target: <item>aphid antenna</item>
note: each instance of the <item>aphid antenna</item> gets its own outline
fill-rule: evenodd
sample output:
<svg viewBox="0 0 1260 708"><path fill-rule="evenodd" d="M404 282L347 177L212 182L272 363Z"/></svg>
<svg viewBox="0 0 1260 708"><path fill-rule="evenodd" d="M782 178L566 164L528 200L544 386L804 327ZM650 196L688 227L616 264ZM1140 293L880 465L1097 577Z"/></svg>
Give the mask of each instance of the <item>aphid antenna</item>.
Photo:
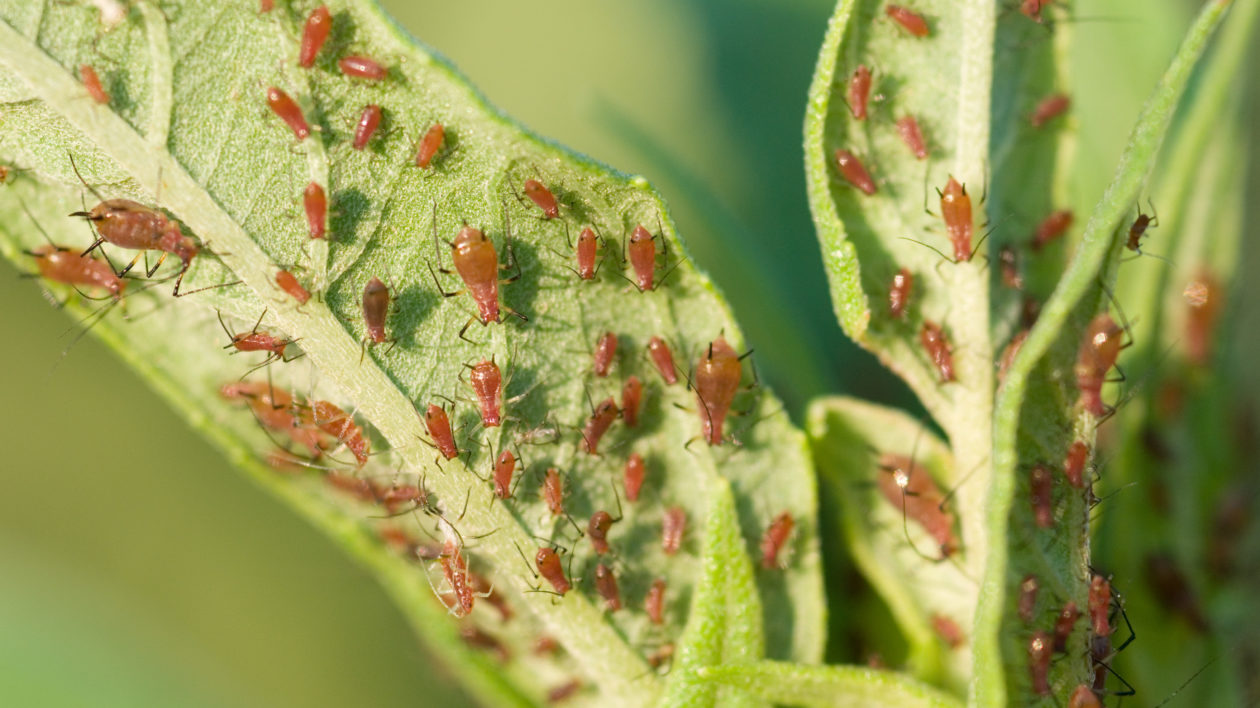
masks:
<svg viewBox="0 0 1260 708"><path fill-rule="evenodd" d="M76 176L86 189L88 189L99 201L106 201L106 199L93 187L86 182L78 169L72 153L67 151L69 161ZM82 217L90 221L93 220L88 212L79 212L71 213L70 216Z"/></svg>
<svg viewBox="0 0 1260 708"><path fill-rule="evenodd" d="M1159 703L1154 706L1154 708L1161 708L1168 703L1212 665L1219 657L1219 655L1213 657L1205 664L1196 671L1176 689L1172 692Z"/></svg>
<svg viewBox="0 0 1260 708"><path fill-rule="evenodd" d="M980 469L981 469L987 460L981 460L978 464L965 474L962 478L957 481L953 488L948 491L943 497L941 502L938 506L938 510L944 512L947 505L950 501L957 493L962 486Z"/></svg>

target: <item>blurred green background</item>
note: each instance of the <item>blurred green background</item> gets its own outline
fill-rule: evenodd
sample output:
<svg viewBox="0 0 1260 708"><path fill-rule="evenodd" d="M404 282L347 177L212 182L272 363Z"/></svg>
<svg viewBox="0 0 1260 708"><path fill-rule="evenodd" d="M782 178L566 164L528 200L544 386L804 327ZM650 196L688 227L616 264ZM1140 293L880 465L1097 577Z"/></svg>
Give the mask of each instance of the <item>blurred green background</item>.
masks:
<svg viewBox="0 0 1260 708"><path fill-rule="evenodd" d="M212 706L457 705L463 700L404 627L402 618L368 576L312 529L236 473L99 344L88 338L60 360L70 322L40 297L39 289L6 264L0 266L2 400L0 427L5 473L0 476L0 696L7 706ZM804 193L800 136L805 94L831 5L829 0L655 0L632 3L386 0L385 4L412 33L450 58L496 104L534 130L628 172L646 175L664 193L695 260L725 290L758 353L757 364L797 416L810 396L837 391L907 406L905 389L844 339L832 316ZM1194 4L1177 0L1080 3L1071 27L1078 36L1075 115L1081 130L1078 201L1090 201L1103 188L1138 108L1171 54ZM1242 283L1237 330L1252 338L1259 329L1256 284ZM1260 266L1253 243L1246 263ZM1260 390L1253 367L1247 390Z"/></svg>

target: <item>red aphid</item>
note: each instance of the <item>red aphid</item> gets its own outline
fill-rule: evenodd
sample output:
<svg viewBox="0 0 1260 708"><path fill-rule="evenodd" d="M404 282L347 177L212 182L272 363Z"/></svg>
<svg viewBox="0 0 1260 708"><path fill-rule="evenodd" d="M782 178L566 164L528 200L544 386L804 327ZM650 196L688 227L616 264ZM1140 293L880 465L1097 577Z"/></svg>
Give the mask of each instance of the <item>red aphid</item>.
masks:
<svg viewBox="0 0 1260 708"><path fill-rule="evenodd" d="M382 117L382 110L380 106L375 104L369 104L363 108L361 115L355 129L352 145L353 149L361 151L365 149L381 123Z"/></svg>
<svg viewBox="0 0 1260 708"><path fill-rule="evenodd" d="M896 507L903 510L905 517L918 523L936 542L944 559L958 550L958 542L953 532L954 520L952 513L944 510L945 497L927 470L903 456L887 454L880 458L879 465L881 472L877 477L878 486L887 500Z"/></svg>
<svg viewBox="0 0 1260 708"><path fill-rule="evenodd" d="M604 599L606 607L610 612L622 609L622 603L617 581L612 569L601 562L595 569L595 583L598 594Z"/></svg>
<svg viewBox="0 0 1260 708"><path fill-rule="evenodd" d="M1196 366L1206 366L1211 362L1214 345L1214 336L1217 328L1225 297L1222 287L1209 271L1203 270L1183 289L1183 297L1188 307L1184 338L1187 358Z"/></svg>
<svg viewBox="0 0 1260 708"><path fill-rule="evenodd" d="M868 195L874 195L877 189L873 180L861 161L851 152L841 149L837 149L834 154L837 167L842 177L852 185Z"/></svg>
<svg viewBox="0 0 1260 708"><path fill-rule="evenodd" d="M891 316L896 319L903 319L913 290L914 276L908 268L903 267L894 275L889 292L889 303Z"/></svg>
<svg viewBox="0 0 1260 708"><path fill-rule="evenodd" d="M1054 631L1054 651L1062 653L1067 651L1067 642L1075 626L1081 615L1080 611L1074 601L1069 600L1057 616Z"/></svg>
<svg viewBox="0 0 1260 708"><path fill-rule="evenodd" d="M1024 283L1022 275L1020 271L1018 254L1015 248L1008 244L999 249L999 259L1002 283L1006 287L1015 290L1022 290Z"/></svg>
<svg viewBox="0 0 1260 708"><path fill-rule="evenodd" d="M362 309L368 340L373 344L379 344L389 341L386 334L386 321L391 301L391 296L387 287L379 278L372 277L365 287L362 299Z"/></svg>
<svg viewBox="0 0 1260 708"><path fill-rule="evenodd" d="M792 533L795 523L791 514L785 511L779 514L770 524L765 531L760 542L761 558L761 566L765 569L771 569L779 567L779 554L781 550L787 543Z"/></svg>
<svg viewBox="0 0 1260 708"><path fill-rule="evenodd" d="M443 457L449 460L458 456L459 452L453 437L451 426L447 412L442 408L434 404L428 404L425 415L425 424L434 445Z"/></svg>
<svg viewBox="0 0 1260 708"><path fill-rule="evenodd" d="M276 87L271 87L267 89L266 99L269 107L292 131L299 142L310 136L311 130L299 106L288 94Z"/></svg>
<svg viewBox="0 0 1260 708"><path fill-rule="evenodd" d="M635 227L630 237L628 247L629 259L636 275L636 285L640 291L653 290L656 261L656 247L654 237L649 231L640 224Z"/></svg>
<svg viewBox="0 0 1260 708"><path fill-rule="evenodd" d="M544 655L552 653L559 649L559 642L553 637L546 635L541 635L535 641L533 647L533 653L537 655Z"/></svg>
<svg viewBox="0 0 1260 708"><path fill-rule="evenodd" d="M249 404L255 417L265 428L286 434L296 443L307 448L312 458L319 458L322 454L319 431L300 419L297 413L298 409L291 394L283 389L273 386L267 382L236 382L221 386L220 395L227 400L244 400Z"/></svg>
<svg viewBox="0 0 1260 708"><path fill-rule="evenodd" d="M276 284L283 291L298 301L299 305L305 304L310 298L310 294L301 284L292 273L286 270L280 270L276 272L275 280Z"/></svg>
<svg viewBox="0 0 1260 708"><path fill-rule="evenodd" d="M632 452L628 458L625 467L623 478L623 484L627 499L632 502L638 501L639 496L646 472L644 460L638 452Z"/></svg>
<svg viewBox="0 0 1260 708"><path fill-rule="evenodd" d="M595 277L597 253L597 237L594 231L589 227L583 229L578 239L576 247L576 257L578 264L578 275L583 280L590 280Z"/></svg>
<svg viewBox="0 0 1260 708"><path fill-rule="evenodd" d="M260 8L259 10L260 14L270 13L274 8L274 0L260 0Z"/></svg>
<svg viewBox="0 0 1260 708"><path fill-rule="evenodd" d="M923 16L905 7L890 4L885 7L886 14L911 35L921 38L930 35L930 28Z"/></svg>
<svg viewBox="0 0 1260 708"><path fill-rule="evenodd" d="M343 75L353 78L358 78L375 81L383 80L387 74L387 70L380 64L369 57L357 55L342 57L337 63Z"/></svg>
<svg viewBox="0 0 1260 708"><path fill-rule="evenodd" d="M1041 12L1051 3L1051 0L1021 0L1020 5L1020 12L1036 22L1042 22Z"/></svg>
<svg viewBox="0 0 1260 708"><path fill-rule="evenodd" d="M556 516L565 515L563 503L564 497L564 491L561 476L556 468L548 468L545 474L543 488L543 498L552 515Z"/></svg>
<svg viewBox="0 0 1260 708"><path fill-rule="evenodd" d="M298 64L304 68L311 68L314 64L316 57L329 35L332 24L332 17L326 5L320 5L309 14L305 24L300 46Z"/></svg>
<svg viewBox="0 0 1260 708"><path fill-rule="evenodd" d="M543 211L544 218L549 219L558 218L559 212L557 201L553 193L539 181L534 179L527 179L523 185L524 195Z"/></svg>
<svg viewBox="0 0 1260 708"><path fill-rule="evenodd" d="M1073 442L1065 456L1064 467L1065 476L1071 486L1080 489L1084 489L1084 470L1090 454L1090 448L1085 442L1077 440Z"/></svg>
<svg viewBox="0 0 1260 708"><path fill-rule="evenodd" d="M721 445L724 423L740 384L742 376L742 365L739 357L723 336L719 336L709 346L696 365L694 387L698 398L703 438L711 445Z"/></svg>
<svg viewBox="0 0 1260 708"><path fill-rule="evenodd" d="M628 427L636 427L642 398L643 388L642 384L638 377L632 375L627 380L622 389L622 400L621 413L624 421Z"/></svg>
<svg viewBox="0 0 1260 708"><path fill-rule="evenodd" d="M35 264L43 278L56 282L69 285L78 285L101 288L109 292L116 299L121 297L125 288L126 282L116 274L111 266L107 263L82 254L76 249L69 249L52 245L44 245L25 253L35 259Z"/></svg>
<svg viewBox="0 0 1260 708"><path fill-rule="evenodd" d="M393 514L402 504L415 503L417 508L428 506L428 492L421 487L413 485L400 485L396 484L380 492L378 499Z"/></svg>
<svg viewBox="0 0 1260 708"><path fill-rule="evenodd" d="M1070 108L1071 102L1070 96L1061 93L1051 95L1040 101L1029 116L1029 121L1033 128L1040 128L1050 121L1065 113Z"/></svg>
<svg viewBox="0 0 1260 708"><path fill-rule="evenodd" d="M946 383L955 381L952 357L952 348L942 328L934 322L925 320L920 331L920 342L936 369L941 383Z"/></svg>
<svg viewBox="0 0 1260 708"><path fill-rule="evenodd" d="M972 256L972 241L974 226L971 200L964 185L960 184L951 174L944 191L940 193L940 204L943 220L946 224L948 237L953 247L955 262L969 261Z"/></svg>
<svg viewBox="0 0 1260 708"><path fill-rule="evenodd" d="M219 318L221 326L230 338L230 343L223 348L233 348L241 352L269 352L272 356L268 358L282 359L287 346L294 340L286 339L280 339L269 333L258 331L262 316L251 331L244 333L234 334L227 328L220 313Z"/></svg>
<svg viewBox="0 0 1260 708"><path fill-rule="evenodd" d="M1048 466L1041 464L1035 464L1030 471L1029 483L1030 487L1030 500L1036 525L1041 528L1050 528L1053 524L1053 474Z"/></svg>
<svg viewBox="0 0 1260 708"><path fill-rule="evenodd" d="M324 238L326 234L327 210L327 199L323 189L318 183L311 181L305 189L303 195L304 206L308 225L308 231L310 239L317 239Z"/></svg>
<svg viewBox="0 0 1260 708"><path fill-rule="evenodd" d="M1109 637L1115 629L1111 627L1109 616L1111 601L1111 587L1109 581L1101 575L1094 575L1091 580L1088 596L1088 608L1092 631L1096 636Z"/></svg>
<svg viewBox="0 0 1260 708"><path fill-rule="evenodd" d="M597 341L593 356L593 371L596 376L601 377L607 376L615 355L618 341L616 334L606 331Z"/></svg>
<svg viewBox="0 0 1260 708"><path fill-rule="evenodd" d="M609 552L610 548L607 541L607 535L612 525L619 519L614 519L608 512L600 510L593 514L588 524L588 534L595 552L602 555Z"/></svg>
<svg viewBox="0 0 1260 708"><path fill-rule="evenodd" d="M352 416L330 402L315 400L302 409L302 422L314 425L322 431L335 438L352 452L359 466L365 465L369 456L369 444L361 427L354 422Z"/></svg>
<svg viewBox="0 0 1260 708"><path fill-rule="evenodd" d="M1101 391L1107 373L1115 364L1121 348L1120 336L1123 331L1107 313L1100 313L1090 322L1074 368L1082 404L1091 415L1100 417L1106 414L1106 406L1102 403Z"/></svg>
<svg viewBox="0 0 1260 708"><path fill-rule="evenodd" d="M687 519L686 512L683 508L675 506L666 509L662 522L662 548L666 555L675 555L681 547L686 528Z"/></svg>
<svg viewBox="0 0 1260 708"><path fill-rule="evenodd" d="M1034 251L1039 251L1065 234L1074 221L1073 211L1064 209L1053 212L1049 215L1037 226L1032 239L1031 246Z"/></svg>
<svg viewBox="0 0 1260 708"><path fill-rule="evenodd" d="M936 633L949 648L954 649L960 647L964 642L964 637L961 629L955 621L948 617L940 614L933 614L931 617L933 628Z"/></svg>
<svg viewBox="0 0 1260 708"><path fill-rule="evenodd" d="M442 568L444 577L451 592L454 596L454 604L449 605L451 613L457 617L465 617L472 611L476 596L469 579L469 574L465 560L459 549L452 541L448 540L445 544L443 553L438 560Z"/></svg>
<svg viewBox="0 0 1260 708"><path fill-rule="evenodd" d="M871 74L869 68L864 65L859 65L850 78L848 88L849 107L856 120L866 120L871 83Z"/></svg>
<svg viewBox="0 0 1260 708"><path fill-rule="evenodd" d="M536 555L536 565L539 573L552 587L556 593L563 595L571 589L571 585L565 576L559 555L554 549L544 547L539 549Z"/></svg>
<svg viewBox="0 0 1260 708"><path fill-rule="evenodd" d="M471 367L470 382L476 396L481 415L483 426L488 427L496 427L502 424L502 377L499 367L491 360L484 360Z"/></svg>
<svg viewBox="0 0 1260 708"><path fill-rule="evenodd" d="M507 499L511 497L512 484L517 461L512 451L504 450L497 458L494 469L493 479L495 496L501 499Z"/></svg>
<svg viewBox="0 0 1260 708"><path fill-rule="evenodd" d="M572 697L581 689L583 685L581 681L576 678L565 683L550 689L547 695L547 701L550 703L558 703L566 700Z"/></svg>
<svg viewBox="0 0 1260 708"><path fill-rule="evenodd" d="M613 398L609 397L597 405L593 414L589 417L582 430L582 449L586 452L593 455L598 454L598 448L599 442L620 413Z"/></svg>
<svg viewBox="0 0 1260 708"><path fill-rule="evenodd" d="M1068 708L1104 708L1100 699L1088 685L1082 684L1077 686L1069 696Z"/></svg>
<svg viewBox="0 0 1260 708"><path fill-rule="evenodd" d="M442 146L445 135L444 126L440 123L434 123L428 130L419 142L415 158L415 165L424 169L429 168L432 161Z"/></svg>
<svg viewBox="0 0 1260 708"><path fill-rule="evenodd" d="M1034 616L1036 601L1039 590L1039 582L1035 575L1029 574L1021 582L1019 588L1020 591L1017 602L1017 611L1021 619L1026 623L1031 622Z"/></svg>
<svg viewBox="0 0 1260 708"><path fill-rule="evenodd" d="M998 374L997 374L999 382L1003 382L1009 369L1028 335L1029 331L1027 328L1016 333L1004 349L999 359Z"/></svg>
<svg viewBox="0 0 1260 708"><path fill-rule="evenodd" d="M1047 632L1039 631L1033 634L1028 646L1028 659L1032 690L1038 695L1042 696L1049 695L1050 689L1048 678L1049 667L1053 652L1053 640Z"/></svg>
<svg viewBox="0 0 1260 708"><path fill-rule="evenodd" d="M110 100L110 96L105 90L97 73L93 67L84 63L79 68L80 79L89 95L94 101L100 104L108 104Z"/></svg>
<svg viewBox="0 0 1260 708"><path fill-rule="evenodd" d="M665 598L666 584L664 578L656 578L652 583L645 597L645 610L652 624L660 625L664 624Z"/></svg>
<svg viewBox="0 0 1260 708"><path fill-rule="evenodd" d="M677 373L671 350L666 342L660 336L652 336L647 344L650 358L666 383L670 385L677 383L678 379Z"/></svg>
<svg viewBox="0 0 1260 708"><path fill-rule="evenodd" d="M896 122L897 131L904 142L917 159L926 159L929 155L926 143L919 126L914 116L905 115Z"/></svg>
<svg viewBox="0 0 1260 708"><path fill-rule="evenodd" d="M483 325L500 321L499 286L499 267L498 255L492 242L482 231L470 226L464 226L457 235L452 247L452 258L456 269L478 309L479 318Z"/></svg>

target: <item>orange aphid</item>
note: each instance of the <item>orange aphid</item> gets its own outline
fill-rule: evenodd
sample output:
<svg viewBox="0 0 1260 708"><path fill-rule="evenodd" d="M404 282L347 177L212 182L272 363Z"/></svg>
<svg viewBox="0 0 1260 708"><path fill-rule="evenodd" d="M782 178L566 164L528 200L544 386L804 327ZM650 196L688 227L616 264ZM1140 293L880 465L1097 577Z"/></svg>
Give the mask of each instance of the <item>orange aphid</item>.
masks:
<svg viewBox="0 0 1260 708"><path fill-rule="evenodd" d="M971 200L964 186L951 175L943 192L939 192L942 217L946 225L948 237L953 247L955 262L969 261L972 256L972 242L974 226Z"/></svg>
<svg viewBox="0 0 1260 708"><path fill-rule="evenodd" d="M459 451L454 440L448 415L444 409L434 404L429 404L425 413L425 424L434 445L443 457L449 460L458 456Z"/></svg>
<svg viewBox="0 0 1260 708"><path fill-rule="evenodd" d="M926 37L930 34L930 28L923 16L905 7L890 4L885 7L886 14L911 35L921 38Z"/></svg>
<svg viewBox="0 0 1260 708"><path fill-rule="evenodd" d="M546 220L559 217L559 210L556 198L552 192L538 180L528 178L523 185L524 194L537 206L542 210Z"/></svg>
<svg viewBox="0 0 1260 708"><path fill-rule="evenodd" d="M416 166L427 169L443 144L445 135L444 126L440 123L436 123L428 129L418 145L415 160Z"/></svg>
<svg viewBox="0 0 1260 708"><path fill-rule="evenodd" d="M762 568L771 569L779 566L779 553L788 541L792 533L795 523L791 514L785 511L778 515L769 525L763 535L760 543L761 559Z"/></svg>
<svg viewBox="0 0 1260 708"><path fill-rule="evenodd" d="M874 195L877 189L873 180L861 161L851 152L841 149L837 149L834 154L837 167L842 177L852 185L868 195Z"/></svg>
<svg viewBox="0 0 1260 708"><path fill-rule="evenodd" d="M498 255L493 244L482 231L470 226L464 226L457 235L452 247L452 258L456 269L477 306L480 320L484 324L500 321L500 308L498 296L499 276L499 266Z"/></svg>
<svg viewBox="0 0 1260 708"><path fill-rule="evenodd" d="M286 270L280 270L276 272L275 280L276 284L283 291L298 301L299 305L304 304L310 299L310 294L301 284L292 273Z"/></svg>
<svg viewBox="0 0 1260 708"><path fill-rule="evenodd" d="M535 561L539 573L553 588L557 594L563 595L571 589L571 585L565 576L559 556L554 549L543 547L538 550Z"/></svg>
<svg viewBox="0 0 1260 708"><path fill-rule="evenodd" d="M323 188L317 183L313 181L308 184L303 193L304 207L308 224L309 238L314 239L324 238L326 234L327 200Z"/></svg>
<svg viewBox="0 0 1260 708"><path fill-rule="evenodd" d="M1091 322L1087 330L1075 367L1075 371L1082 404L1090 414L1099 417L1106 414L1106 406L1102 403L1101 390L1107 373L1115 364L1121 348L1120 334L1122 330L1107 313L1100 313Z"/></svg>
<svg viewBox="0 0 1260 708"><path fill-rule="evenodd" d="M75 250L52 245L45 245L24 253L35 259L35 264L43 278L64 284L103 288L117 299L122 296L126 284L107 263L82 254Z"/></svg>
<svg viewBox="0 0 1260 708"><path fill-rule="evenodd" d="M91 98L96 102L100 104L108 104L111 98L105 90L97 73L93 67L84 63L79 68L80 79Z"/></svg>

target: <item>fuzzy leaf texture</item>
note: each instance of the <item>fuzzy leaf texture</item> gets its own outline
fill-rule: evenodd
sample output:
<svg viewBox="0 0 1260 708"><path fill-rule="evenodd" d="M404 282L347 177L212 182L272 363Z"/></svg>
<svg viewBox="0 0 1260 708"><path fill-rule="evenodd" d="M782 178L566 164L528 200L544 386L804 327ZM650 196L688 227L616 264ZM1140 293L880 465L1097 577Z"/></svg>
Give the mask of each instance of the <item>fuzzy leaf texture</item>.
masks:
<svg viewBox="0 0 1260 708"><path fill-rule="evenodd" d="M804 441L745 358L722 445L706 445L689 372L720 335L742 354L740 333L720 295L687 258L659 199L642 178L624 176L537 139L496 112L446 64L400 32L368 2L330 3L333 32L310 70L298 66L298 46L309 7L285 6L260 14L257 3L132 3L119 23L107 27L94 7L59 3L0 2L0 157L21 170L0 195L4 254L32 273L31 251L51 240L79 252L94 241L89 224L66 214L92 208L99 198L128 198L166 211L202 243L181 289L203 291L173 299L174 255L150 281L132 276L122 305L86 299L101 292L46 284L51 293L112 346L234 461L364 562L399 603L411 624L481 700L495 705L533 705L576 680L576 704L653 705L663 694L664 650L678 642L692 601L707 594L706 515L716 487L733 493L724 554L742 548L755 591L724 601L733 617L757 607L765 633L732 637L740 660L818 661L825 637L812 463ZM331 401L362 427L371 456L358 465L347 434L323 435L319 450L292 441L289 429L265 431L245 400L227 401L219 390L245 375L307 401ZM500 286L499 303L525 316L462 329L476 310L468 294L442 297L461 288L448 244L465 222L484 230L505 265L515 258L520 278ZM427 560L449 539L491 587L465 620L447 618L450 591L439 560ZM581 449L591 404L620 393L631 375L645 385L637 427L617 419L591 455ZM504 424L483 426L465 365L492 359L503 371ZM285 360L246 374L265 354L230 355L219 316L233 333L247 333L261 315L261 330L292 341ZM395 301L385 321L388 342L365 349L361 294L373 276L386 282ZM655 235L655 289L639 291L622 244L640 222ZM448 407L461 456L441 460L419 415L430 403ZM300 141L268 108L264 92L273 85L295 97L314 133ZM560 598L533 574L534 553L555 543L574 589ZM759 542L769 522L784 511L796 521L775 567L761 568ZM323 186L328 202L327 239L310 240L302 193L311 181ZM489 479L494 456L506 449L521 458L510 501L495 499ZM602 235L595 278L579 280L572 243L587 225ZM347 53L373 57L389 69L379 83L345 77L336 62ZM581 532L598 509L620 517L609 532L610 554L599 557ZM417 138L437 121L446 126L446 142L427 169L414 165ZM676 555L661 548L662 519L669 507L682 508L689 522ZM670 343L679 381L667 385L645 352L653 335ZM615 571L624 608L606 612L593 577L600 561ZM638 501L629 501L621 485L625 461L632 451L643 457L648 474ZM371 103L384 109L380 127L363 151L351 146L360 110ZM560 215L550 220L521 192L527 179L542 181L558 197ZM547 467L563 476L565 515L551 514L540 493ZM619 339L608 376L592 375L592 350L606 330ZM381 503L383 489L423 485L430 505ZM290 270L314 296L301 306L274 284L278 269ZM655 579L665 580L664 623L650 622L643 601ZM94 102L78 78L83 63L96 68L109 102ZM291 448L284 471L266 468L282 442ZM102 249L119 266L135 254L106 244ZM538 654L534 645L543 635L557 640L559 650ZM70 157L92 189L79 184Z"/></svg>
<svg viewBox="0 0 1260 708"><path fill-rule="evenodd" d="M1048 691L1064 703L1076 685L1094 683L1088 620L1079 621L1066 637L1066 656L1039 672L1028 664L1033 631L1053 632L1056 614L1069 602L1088 607L1090 485L1072 486L1064 476L1065 456L1075 441L1093 448L1098 419L1081 407L1073 369L1087 323L1108 305L1101 283L1112 284L1127 222L1190 72L1227 3L1208 3L1134 130L1113 182L1079 237L1069 225L1056 241L1032 247L1042 219L1072 203L1068 188L1073 127L1069 104L1045 102L1071 93L1061 65L1071 31L1060 7L1042 3L1042 20L986 2L917 3L912 7L927 23L926 36L911 36L878 2L839 2L819 59L806 120L806 165L811 200L838 318L850 337L877 355L909 384L946 437L938 441L925 421L850 399L819 400L809 421L826 493L846 512L840 524L854 557L889 607L909 645L908 666L914 675L982 705L1023 704ZM924 493L879 487L897 472L888 455L917 462L900 469L929 475L942 494L929 511L910 512ZM970 240L957 238L960 222L946 203L950 176L966 187L974 215ZM922 335L930 324L940 325L952 360L951 373L934 361ZM874 83L865 120L849 86L860 65L873 69ZM914 279L904 314L889 301L893 275L905 267ZM894 122L913 115L925 137L926 156L916 155ZM1020 583L1031 576L1040 588L1033 605L1018 611ZM1039 464L1050 474L1045 502L1034 496L1032 479ZM836 151L857 157L873 178L864 186ZM956 551L940 551L942 533L928 533L931 523L951 529ZM995 375L1007 347L1026 337L1023 348L1011 348L1002 389ZM1080 242L1063 278L1068 245Z"/></svg>

